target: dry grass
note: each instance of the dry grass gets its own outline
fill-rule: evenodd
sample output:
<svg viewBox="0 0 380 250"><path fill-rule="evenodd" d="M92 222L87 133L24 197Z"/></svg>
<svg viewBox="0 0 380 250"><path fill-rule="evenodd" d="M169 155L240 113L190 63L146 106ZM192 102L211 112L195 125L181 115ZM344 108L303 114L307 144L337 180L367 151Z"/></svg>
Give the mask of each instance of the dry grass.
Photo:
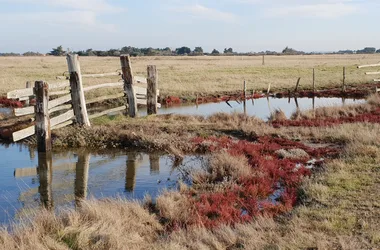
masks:
<svg viewBox="0 0 380 250"><path fill-rule="evenodd" d="M303 189L303 203L293 211L291 215L276 220L265 218L258 218L251 223L237 225L233 227L223 226L209 231L201 227L191 227L170 233L163 228L165 221L158 218L177 219L184 224L191 220L187 199L179 192L165 192L157 198L157 208L160 212L158 217L149 213L140 204L118 200L84 202L78 211L72 210L61 212L56 216L47 212L42 212L29 222L14 226L12 235L5 231L0 232L0 249L167 249L305 249L309 248L328 249L376 249L380 247L380 219L378 215L380 195L377 191L380 187L380 145L379 124L355 123L326 128L305 128L272 130L284 136L306 140L311 138L329 140L333 142L344 142L346 146L341 158L328 162L324 171L305 181ZM207 175L218 179L222 174L235 178L249 174L245 159L235 159L222 153L214 156L207 167ZM153 121L162 120L167 129L171 130L170 123L165 123L165 119L180 127L187 122L191 128L209 120L197 117L190 118L182 124L173 116L163 118L155 117ZM245 118L240 120L235 116L225 123L230 125L232 120L238 121L233 125L237 128L245 127ZM224 125L221 120L218 126L222 129ZM258 124L248 120L248 124ZM267 133L271 132L269 127Z"/></svg>
<svg viewBox="0 0 380 250"><path fill-rule="evenodd" d="M300 88L312 88L312 68L316 68L317 89L321 88L341 85L342 77L342 67L347 66L347 84L358 84L371 81L373 77L364 75L367 69L356 69L356 65L379 62L379 55L375 55L326 55L304 56L266 56L266 66L261 66L261 57L209 57L146 57L132 58L135 75L146 75L146 65L157 65L159 72L159 85L162 95L188 96L196 93L211 94L217 92L234 91L241 90L244 78L248 83L247 90L265 90L270 82L273 90L282 90L290 88L294 88L296 80L301 76L301 83ZM54 82L56 76L60 75L67 70L65 57L0 57L0 77L1 95L13 89L24 88L26 81L44 80ZM115 57L80 57L83 74L114 72L120 68L119 59ZM84 79L84 85L90 85L107 82L116 82L119 77L112 78ZM112 93L112 91L102 90L102 94Z"/></svg>

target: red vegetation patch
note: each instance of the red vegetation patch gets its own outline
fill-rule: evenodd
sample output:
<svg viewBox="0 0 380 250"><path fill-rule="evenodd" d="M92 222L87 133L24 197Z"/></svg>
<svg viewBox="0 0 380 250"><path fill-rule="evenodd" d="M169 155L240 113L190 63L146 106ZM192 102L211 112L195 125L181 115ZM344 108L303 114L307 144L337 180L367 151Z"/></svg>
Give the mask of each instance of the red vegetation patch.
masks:
<svg viewBox="0 0 380 250"><path fill-rule="evenodd" d="M213 228L223 224L232 225L236 223L246 222L251 220L258 215L275 216L285 212L289 212L296 203L298 198L297 193L304 176L310 175L311 171L305 167L307 159L280 159L276 152L278 149L303 149L311 156L316 157L329 155L332 156L337 154L336 150L321 148L316 149L308 147L302 144L284 139L265 137L259 138L257 142L251 142L239 140L235 141L228 137L211 137L207 139L201 138L192 139L196 150L214 152L222 150L226 150L232 156L239 156L244 155L248 160L249 165L252 167L252 175L248 176L241 176L231 187L222 189L221 191L211 192L204 190L187 191L188 198L193 208L193 219L190 224L202 225L209 228ZM216 184L222 180L213 180L210 184ZM172 221L171 226L179 225L179 222Z"/></svg>
<svg viewBox="0 0 380 250"><path fill-rule="evenodd" d="M299 127L303 126L308 127L324 127L342 124L345 123L354 123L361 122L376 123L380 123L380 108L375 110L368 113L365 113L350 117L331 118L317 119L312 119L290 120L272 121L272 125L276 128L284 126L287 127L291 126L295 127Z"/></svg>
<svg viewBox="0 0 380 250"><path fill-rule="evenodd" d="M7 107L14 107L19 108L23 107L23 104L19 101L14 100L10 99L8 99L5 97L0 97L0 105Z"/></svg>
<svg viewBox="0 0 380 250"><path fill-rule="evenodd" d="M178 97L170 96L164 99L164 103L167 105L180 104L181 104L181 99Z"/></svg>

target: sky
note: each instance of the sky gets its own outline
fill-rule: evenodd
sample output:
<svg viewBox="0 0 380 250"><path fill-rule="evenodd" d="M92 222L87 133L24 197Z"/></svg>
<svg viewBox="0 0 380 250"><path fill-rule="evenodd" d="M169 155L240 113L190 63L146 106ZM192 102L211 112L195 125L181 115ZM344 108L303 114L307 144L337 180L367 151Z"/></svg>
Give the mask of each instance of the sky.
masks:
<svg viewBox="0 0 380 250"><path fill-rule="evenodd" d="M380 48L380 35L378 23L380 8L380 0L0 0L0 53L33 51L45 53L60 45L73 51L89 49L105 50L127 46L160 48L169 47L174 49L183 46L193 47L200 46L208 53L214 48L221 51L225 48L232 47L236 52L282 51L286 46L308 52L316 51L320 52L335 51L343 49L361 49L365 47L373 47Z"/></svg>

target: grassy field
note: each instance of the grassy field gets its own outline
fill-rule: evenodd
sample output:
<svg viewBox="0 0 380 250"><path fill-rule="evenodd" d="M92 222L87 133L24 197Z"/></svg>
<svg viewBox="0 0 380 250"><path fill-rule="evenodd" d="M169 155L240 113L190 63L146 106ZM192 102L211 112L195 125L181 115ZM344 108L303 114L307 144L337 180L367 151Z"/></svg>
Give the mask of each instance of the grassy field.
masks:
<svg viewBox="0 0 380 250"><path fill-rule="evenodd" d="M373 69L357 69L356 65L378 63L380 59L380 55L375 55L323 55L301 56L266 56L265 65L262 65L262 58L258 56L247 57L237 56L227 57L223 56L217 57L206 56L202 57L141 57L132 59L135 75L146 76L146 65L157 65L159 72L159 87L163 96L171 95L184 97L199 94L209 94L241 90L245 79L248 83L247 89L259 91L266 89L270 82L273 90L282 90L294 87L298 77L302 77L300 88L310 89L312 85L312 68L316 68L316 85L317 89L334 86L341 86L343 66L347 66L347 84L359 84L372 81L374 77L363 75L367 71L377 71ZM0 57L0 95L12 90L25 87L25 81L44 80L50 82L56 82L55 77L64 73L67 69L65 57ZM81 57L81 63L82 73L87 74L114 72L120 68L119 58L115 57ZM117 81L118 77L113 78L85 79L83 84L88 85Z"/></svg>

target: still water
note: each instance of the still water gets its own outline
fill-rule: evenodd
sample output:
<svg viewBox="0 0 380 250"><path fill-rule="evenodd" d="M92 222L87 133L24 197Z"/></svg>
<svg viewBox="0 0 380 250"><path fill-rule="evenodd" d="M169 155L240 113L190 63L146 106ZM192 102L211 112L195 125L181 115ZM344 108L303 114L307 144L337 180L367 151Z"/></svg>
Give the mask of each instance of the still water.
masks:
<svg viewBox="0 0 380 250"><path fill-rule="evenodd" d="M79 199L90 198L121 197L131 199L142 199L147 193L154 198L164 189L170 189L177 188L177 182L180 178L186 181L186 173L190 168L199 167L205 159L200 156L188 156L179 164L169 156L165 155L148 154L140 152L130 152L116 151L105 154L97 154L84 151L72 151L61 153L54 153L50 156L46 156L24 146L14 145L0 145L0 224L6 224L40 206L57 209L63 206L74 206Z"/></svg>
<svg viewBox="0 0 380 250"><path fill-rule="evenodd" d="M246 101L246 113L250 116L255 116L266 121L267 121L269 116L277 109L281 109L289 119L292 113L296 111L297 107L301 110L307 110L320 107L340 106L354 104L364 103L366 101L362 99L360 100L336 98L315 98L313 102L313 98L290 98L292 99L284 98L259 98L261 99L249 100ZM228 104L226 102L202 104L198 105L186 105L165 107L165 106L158 110L158 114L168 114L197 115L209 116L219 112L232 113L236 112L240 113L244 112L244 102L229 101ZM139 108L139 116L146 116L146 108Z"/></svg>

